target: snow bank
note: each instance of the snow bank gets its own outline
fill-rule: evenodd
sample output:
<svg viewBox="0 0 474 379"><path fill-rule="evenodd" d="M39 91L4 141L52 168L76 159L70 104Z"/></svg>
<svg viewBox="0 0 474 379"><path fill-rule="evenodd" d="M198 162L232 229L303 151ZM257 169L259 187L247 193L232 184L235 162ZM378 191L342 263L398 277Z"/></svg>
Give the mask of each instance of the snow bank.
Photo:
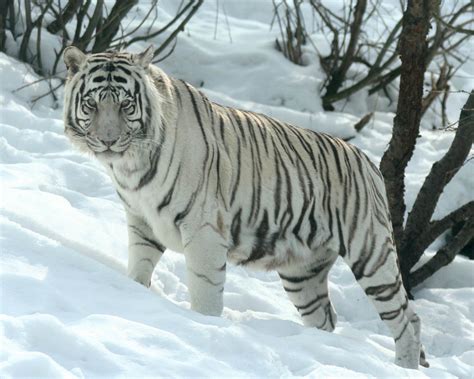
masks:
<svg viewBox="0 0 474 379"><path fill-rule="evenodd" d="M344 264L338 261L330 274L331 295L340 321L334 333L304 328L295 309L286 297L276 274L250 272L238 267L230 267L226 284L224 316L220 318L206 317L190 311L183 257L168 251L155 270L151 292L126 278L126 233L124 212L109 179L98 164L72 150L62 132L61 109L52 109L49 98L41 99L32 110L29 100L47 90L45 83L40 82L13 93L16 88L37 79L26 66L0 53L0 126L1 234L0 377L139 377L143 376L268 377L411 377L470 378L474 373L474 329L473 262L460 258L430 278L417 293L416 308L423 321L422 339L432 368L415 371L402 369L393 364L394 344L386 328ZM185 34L181 35L176 54L161 65L166 71L199 87L215 101L265 113L299 125L345 137L356 136L351 127L359 119L346 113L322 113L317 89L320 80L316 63L303 67L293 66L272 49L273 38L263 6L254 7L250 16L233 2L225 2L233 41L229 43L225 24L218 24L218 39L212 39L215 9L207 1ZM416 192L432 163L448 148L453 134L424 130L407 178L408 204L412 203ZM377 163L388 143L393 114L379 113L353 141ZM466 165L449 186L437 210L438 217L471 199L474 179ZM174 3L164 2L165 10Z"/></svg>

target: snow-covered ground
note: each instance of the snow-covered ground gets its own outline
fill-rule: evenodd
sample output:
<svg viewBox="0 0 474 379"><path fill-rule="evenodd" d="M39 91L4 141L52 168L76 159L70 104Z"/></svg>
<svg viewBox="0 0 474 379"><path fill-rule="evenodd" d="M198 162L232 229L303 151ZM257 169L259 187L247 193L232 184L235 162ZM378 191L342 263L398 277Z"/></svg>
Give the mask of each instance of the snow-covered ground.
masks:
<svg viewBox="0 0 474 379"><path fill-rule="evenodd" d="M403 369L393 364L394 344L388 331L343 263L337 262L331 273L330 291L339 319L336 332L329 333L303 327L296 311L287 298L275 273L250 272L238 267L229 267L223 318L206 317L190 311L183 257L170 251L165 254L155 272L151 291L126 278L126 232L124 212L108 177L97 163L74 151L63 134L61 109L52 109L49 99L40 100L32 110L29 100L47 90L45 83L38 83L16 93L12 91L37 79L28 67L0 53L0 206L1 289L0 318L0 377L251 377L408 377L472 378L474 374L474 263L461 257L428 280L416 293L415 306L423 322L422 339L432 368L416 371ZM245 2L252 13L242 11L235 1L228 1L226 11L232 35L232 44L228 37L227 23L220 22L214 39L215 3L207 2L180 38L175 54L161 64L166 71L199 87L215 101L263 112L300 125L344 137L355 136L352 141L378 163L389 139L393 114L378 112L362 133L355 135L352 126L359 118L346 113L325 113L321 111L318 88L321 79L316 62L304 67L292 65L273 49L275 31L269 31L265 2ZM430 131L425 127L407 176L407 201L410 205L431 165L448 147L453 133ZM473 198L474 178L472 163L466 165L448 186L435 213L438 218ZM358 100L363 113L366 100Z"/></svg>

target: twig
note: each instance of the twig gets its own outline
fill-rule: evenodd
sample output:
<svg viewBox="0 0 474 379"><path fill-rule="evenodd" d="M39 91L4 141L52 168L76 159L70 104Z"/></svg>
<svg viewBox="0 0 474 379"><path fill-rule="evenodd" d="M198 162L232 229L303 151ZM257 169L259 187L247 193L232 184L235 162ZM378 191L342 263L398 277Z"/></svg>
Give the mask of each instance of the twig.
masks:
<svg viewBox="0 0 474 379"><path fill-rule="evenodd" d="M354 126L357 132L360 132L369 122L372 118L374 114L374 112L370 112L363 116Z"/></svg>
<svg viewBox="0 0 474 379"><path fill-rule="evenodd" d="M34 106L36 102L45 97L51 94L53 94L53 100L54 98L57 102L57 99L54 94L55 91L61 87L64 83L62 82L53 88L50 85L50 90L47 92L32 99L31 100L32 105Z"/></svg>
<svg viewBox="0 0 474 379"><path fill-rule="evenodd" d="M449 83L446 87L446 88L441 100L441 120L442 118L441 124L443 125L447 125L449 122L447 115L446 108L447 110L447 100L450 93L449 91L450 89Z"/></svg>
<svg viewBox="0 0 474 379"><path fill-rule="evenodd" d="M19 92L20 91L26 88L41 82L55 78L59 78L59 77L55 75L55 76L44 77L29 83L23 85L11 91L13 93Z"/></svg>
<svg viewBox="0 0 474 379"><path fill-rule="evenodd" d="M219 16L219 0L216 0L216 14L214 26L214 40L216 40L217 36L217 31Z"/></svg>
<svg viewBox="0 0 474 379"><path fill-rule="evenodd" d="M458 253L472 238L474 234L474 218L466 222L459 233L454 237L452 241L448 243L436 253L434 257L433 257L421 267L409 275L410 286L413 287L419 284L429 277L434 273L454 260L455 257Z"/></svg>
<svg viewBox="0 0 474 379"><path fill-rule="evenodd" d="M461 93L468 94L472 93L470 91L462 90L433 90L425 89L424 92L442 93Z"/></svg>
<svg viewBox="0 0 474 379"><path fill-rule="evenodd" d="M197 3L192 7L190 11L183 20L178 26L163 43L156 51L155 49L154 55L155 57L159 54L176 38L177 34L183 30L185 26L192 17L198 10L202 4L204 0L197 0ZM193 0L190 4L194 4Z"/></svg>
<svg viewBox="0 0 474 379"><path fill-rule="evenodd" d="M173 45L166 55L158 59L153 60L152 63L156 64L161 62L163 61L171 55L174 51L177 45L178 41L178 40L176 37L173 42Z"/></svg>
<svg viewBox="0 0 474 379"><path fill-rule="evenodd" d="M157 0L153 0L151 6L150 4L150 8L145 16L138 25L129 32L120 35L119 37L112 39L111 44L116 42L118 41L122 41L122 45L125 39L133 34L138 30L141 28L141 27L149 17L151 13L157 6ZM151 24L153 24L155 20L153 20ZM111 47L115 47L113 46L111 45ZM120 44L117 45L120 46Z"/></svg>
<svg viewBox="0 0 474 379"><path fill-rule="evenodd" d="M184 7L183 9L179 10L173 19L168 22L165 26L152 33L148 33L145 35L135 37L125 43L125 47L129 46L134 43L143 40L147 40L153 38L167 30L170 26L174 24L183 14L185 14L188 9L194 4L195 0L190 0ZM198 9L203 0L198 0ZM180 6L181 8L181 3Z"/></svg>
<svg viewBox="0 0 474 379"><path fill-rule="evenodd" d="M229 42L232 43L233 43L232 38L230 25L227 14L225 7L225 2L222 6L224 15L227 28L229 37Z"/></svg>

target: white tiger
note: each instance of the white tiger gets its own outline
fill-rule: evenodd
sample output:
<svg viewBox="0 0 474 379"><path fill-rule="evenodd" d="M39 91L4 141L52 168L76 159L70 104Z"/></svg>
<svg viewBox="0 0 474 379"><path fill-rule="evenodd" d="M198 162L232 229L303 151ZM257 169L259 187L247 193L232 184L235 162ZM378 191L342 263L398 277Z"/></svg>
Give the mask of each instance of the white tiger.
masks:
<svg viewBox="0 0 474 379"><path fill-rule="evenodd" d="M108 170L126 210L129 236L128 276L149 287L153 270L166 248L185 254L192 309L207 315L220 315L223 308L223 294L227 262L277 271L290 298L299 312L305 325L333 331L337 319L328 294L328 272L339 254L343 258L391 331L395 340L396 364L409 368L417 368L420 360L420 321L408 301L399 270L383 180L378 170L360 150L336 138L289 125L261 114L230 108L211 102L200 92L185 82L171 78L151 64L153 48L149 48L140 54L109 52L87 55L74 47L68 47L63 54L69 72L65 90L64 115L65 132L75 146L94 155Z"/></svg>

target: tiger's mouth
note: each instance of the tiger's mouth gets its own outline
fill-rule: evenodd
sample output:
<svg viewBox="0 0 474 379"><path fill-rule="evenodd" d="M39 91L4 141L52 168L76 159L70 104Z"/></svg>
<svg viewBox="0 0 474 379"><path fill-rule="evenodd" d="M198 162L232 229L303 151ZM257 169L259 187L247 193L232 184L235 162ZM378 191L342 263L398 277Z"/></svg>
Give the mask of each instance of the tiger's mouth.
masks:
<svg viewBox="0 0 474 379"><path fill-rule="evenodd" d="M125 149L121 151L116 151L112 150L109 148L105 149L107 150L101 151L96 151L92 150L96 157L99 158L104 158L108 160L117 159L123 157L123 156L127 150L128 149Z"/></svg>
<svg viewBox="0 0 474 379"><path fill-rule="evenodd" d="M108 156L123 155L125 151L126 150L120 151L116 151L109 149L102 151L94 151L95 154L98 155Z"/></svg>
<svg viewBox="0 0 474 379"><path fill-rule="evenodd" d="M97 138L92 138L88 135L86 135L86 143L89 149L97 156L112 157L121 156L130 148L131 144L131 137L123 138L121 137L115 140L111 141L103 141Z"/></svg>

